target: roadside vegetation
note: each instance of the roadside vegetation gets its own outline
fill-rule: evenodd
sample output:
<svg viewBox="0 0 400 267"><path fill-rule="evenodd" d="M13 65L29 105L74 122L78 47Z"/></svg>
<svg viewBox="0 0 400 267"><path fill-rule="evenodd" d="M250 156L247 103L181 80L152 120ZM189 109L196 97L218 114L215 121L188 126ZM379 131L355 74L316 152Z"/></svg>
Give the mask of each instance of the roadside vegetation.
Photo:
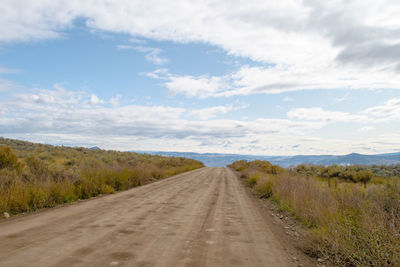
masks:
<svg viewBox="0 0 400 267"><path fill-rule="evenodd" d="M241 177L247 180L248 185L255 189L261 197L270 199L276 203L280 210L291 213L295 218L308 228L304 248L305 252L315 257L328 258L334 264L340 266L400 266L400 187L399 166L351 166L345 167L336 165L325 167L300 165L292 169L284 169L265 161L235 161L230 167L241 173Z"/></svg>
<svg viewBox="0 0 400 267"><path fill-rule="evenodd" d="M15 140L0 138L0 211L15 214L54 206L64 203L69 203L81 199L86 199L101 194L110 194L116 191L124 190L147 183L204 166L201 162L195 160L176 157L167 157L127 152L108 151L97 149L77 148L45 145Z"/></svg>

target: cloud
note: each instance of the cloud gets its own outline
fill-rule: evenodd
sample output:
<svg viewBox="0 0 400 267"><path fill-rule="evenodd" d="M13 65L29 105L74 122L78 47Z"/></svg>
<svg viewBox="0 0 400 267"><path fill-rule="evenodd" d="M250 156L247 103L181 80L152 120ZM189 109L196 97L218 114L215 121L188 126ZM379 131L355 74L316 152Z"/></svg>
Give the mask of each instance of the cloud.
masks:
<svg viewBox="0 0 400 267"><path fill-rule="evenodd" d="M189 112L189 116L202 120L208 120L217 116L217 114L226 114L231 111L243 108L247 106L239 106L235 107L232 105L228 105L226 106L216 106L199 109L196 109Z"/></svg>
<svg viewBox="0 0 400 267"><path fill-rule="evenodd" d="M145 56L146 60L156 65L162 65L168 62L168 59L164 57L161 57L160 54L162 51L161 49L157 48L140 46L136 46L134 49L137 51L144 53L145 53Z"/></svg>
<svg viewBox="0 0 400 267"><path fill-rule="evenodd" d="M346 112L336 111L326 111L319 107L313 108L298 108L290 110L287 114L288 118L296 120L314 121L335 122L360 122L364 121L368 118L362 115L350 114Z"/></svg>
<svg viewBox="0 0 400 267"><path fill-rule="evenodd" d="M400 43L400 25L393 10L400 8L398 1L382 1L380 4L373 1L356 1L352 2L344 1L338 1L334 4L329 2L324 2L313 0L303 1L310 9L309 21L311 26L331 40L333 45L341 49L337 57L338 61L347 64L357 64L366 67L382 65L396 67L399 63L398 59ZM358 9L360 12L353 12Z"/></svg>
<svg viewBox="0 0 400 267"><path fill-rule="evenodd" d="M84 23L93 34L127 34L131 42L116 48L122 50L131 49L142 53L149 62L160 65L167 63L162 50L146 46L144 39L184 44L189 43L206 44L225 51L232 62L240 62L241 58L250 59L248 65L235 65L236 69L223 75L171 73L165 68L144 75L160 80L171 94L182 94L188 97L225 97L255 94L275 94L303 90L340 89L352 90L363 89L381 90L400 89L400 63L399 50L400 40L399 1L391 0L340 1L295 0L269 1L169 1L150 0L146 1L69 0L16 1L4 0L0 2L0 45L68 37L69 30L74 28L77 20ZM349 112L325 110L320 107L294 109L289 111L286 118L264 118L235 120L221 119L219 115L232 111L229 106L216 106L200 111L164 106L123 105L118 95L106 101L86 91L69 91L56 84L53 89L21 89L19 85L0 78L0 91L12 96L0 99L0 135L53 142L88 143L105 143L104 147L130 149L151 148L175 150L178 146L182 150L201 150L200 144L209 144L205 151L218 151L223 147L225 152L289 154L295 146L304 154L329 152L336 153L363 151L367 146L383 152L400 146L399 134L376 135L372 138L358 141L315 137L315 132L331 123L354 123L358 128L375 127L374 123L399 121L399 99L394 99L353 114ZM259 140L258 144L249 144L249 140ZM2 68L2 75L9 70Z"/></svg>
<svg viewBox="0 0 400 267"><path fill-rule="evenodd" d="M168 2L158 0L144 1L123 1L89 0L84 2L76 0L66 1L57 0L29 1L3 0L0 4L2 15L0 19L0 42L4 43L18 41L40 40L59 37L65 35L64 31L74 27L74 20L85 19L87 27L95 32L127 33L134 40L148 39L181 43L200 42L224 49L229 55L251 59L264 65L258 68L242 66L235 72L227 74L228 77L176 76L167 84L172 92L176 91L183 92L182 83L195 83L195 92L201 96L210 95L226 96L259 93L277 93L298 90L333 89L382 89L393 88L398 89L400 64L399 50L400 42L400 25L397 13L393 11L400 9L400 4L397 0L333 1L307 0L303 1L283 0L278 3L267 1L251 1L240 0L233 3L229 1L203 1L195 4L189 1L180 1ZM156 64L164 64L166 60L157 49L143 47L146 59ZM228 79L228 84L218 81Z"/></svg>
<svg viewBox="0 0 400 267"><path fill-rule="evenodd" d="M55 83L54 89L26 89L20 92L11 94L10 98L0 99L0 135L37 141L44 140L48 143L56 143L93 144L97 142L103 144L105 148L118 148L122 143L125 150L142 148L147 150L160 148L174 150L179 141L179 148L189 150L198 150L200 144L205 143L223 144L223 148L216 146L208 149L221 152L229 150L233 152L246 145L248 140L267 138L271 140L278 136L290 135L294 133L302 134L311 129L318 129L323 125L318 122L308 122L262 118L250 121L232 120L218 118L218 115L237 109L247 107L243 105L230 105L188 110L182 108L154 105L149 106L131 105L113 105L112 100L107 102L100 99L95 95L82 91L70 91Z"/></svg>
<svg viewBox="0 0 400 267"><path fill-rule="evenodd" d="M167 82L165 84L171 94L177 94L182 93L189 97L197 97L204 98L212 96L219 96L217 95L228 86L224 83L224 79L219 77L212 77L204 76L196 77L188 75L182 76L174 76L170 75Z"/></svg>
<svg viewBox="0 0 400 267"><path fill-rule="evenodd" d="M357 131L362 132L369 132L377 129L375 128L376 127L366 126L361 128Z"/></svg>
<svg viewBox="0 0 400 267"><path fill-rule="evenodd" d="M4 79L0 77L0 92L4 92L11 91L20 87L19 85L9 80Z"/></svg>
<svg viewBox="0 0 400 267"><path fill-rule="evenodd" d="M16 69L12 69L8 68L5 67L0 65L0 74L10 74L19 73L20 71Z"/></svg>
<svg viewBox="0 0 400 267"><path fill-rule="evenodd" d="M374 89L389 88L396 89L400 83L400 75L393 76L389 73L370 71L365 77L355 70L346 69L346 70L325 69L315 70L315 72L307 72L307 70L294 68L289 69L283 66L267 67L255 67L243 66L238 70L226 75L218 76L202 75L198 76L184 75L181 76L169 73L169 71L165 69L145 74L149 77L164 80L164 86L168 89L171 94L183 94L189 97L198 97L202 98L215 97L228 97L240 95L261 94L275 94L303 90L338 89Z"/></svg>
<svg viewBox="0 0 400 267"><path fill-rule="evenodd" d="M118 106L121 98L121 96L122 95L118 94L117 95L109 100L109 103L114 106Z"/></svg>
<svg viewBox="0 0 400 267"><path fill-rule="evenodd" d="M347 112L339 111L327 111L320 107L306 108L296 108L291 110L287 112L287 117L292 120L307 121L318 121L328 123L344 122L345 123L350 122L357 123L379 123L393 121L400 121L400 99L396 98L387 100L383 105L374 106L352 114ZM375 127L369 126L361 127L359 131L370 131L375 129Z"/></svg>
<svg viewBox="0 0 400 267"><path fill-rule="evenodd" d="M89 103L93 105L100 104L104 103L104 101L98 98L95 94L91 94L90 97Z"/></svg>
<svg viewBox="0 0 400 267"><path fill-rule="evenodd" d="M117 50L134 50L135 47L131 45L117 45Z"/></svg>
<svg viewBox="0 0 400 267"><path fill-rule="evenodd" d="M157 48L142 46L122 45L118 45L117 48L119 50L134 50L145 54L145 59L150 62L156 65L162 65L168 62L168 58L160 56L160 54L162 51L161 49Z"/></svg>
<svg viewBox="0 0 400 267"><path fill-rule="evenodd" d="M377 106L366 109L363 113L371 117L376 120L385 121L396 120L400 120L400 99L398 98L394 98L385 102L384 105Z"/></svg>
<svg viewBox="0 0 400 267"><path fill-rule="evenodd" d="M356 151L371 153L392 151L396 148L400 148L400 138L398 133L377 134L373 137L360 140L337 139L316 137L315 132L323 128L331 122L350 122L358 126L357 117L367 116L364 112L378 116L385 114L394 114L395 111L387 112L381 110L394 110L399 103L397 99L388 100L384 105L369 108L356 114L337 111L327 111L317 108L292 110L286 118L229 119L222 119L219 115L228 113L235 109L247 107L243 105L233 105L209 107L204 109L188 109L158 105L146 105L148 106L125 104L113 105L112 101L101 101L97 96L96 104L90 104L93 95L84 91L70 91L55 83L54 89L26 89L11 94L8 98L0 99L0 136L53 144L83 145L87 146L100 145L105 148L127 150L162 150L259 154L273 154L277 155L298 153L307 154L321 154L325 153L342 154ZM372 121L365 121L371 124L362 127L375 127Z"/></svg>
<svg viewBox="0 0 400 267"><path fill-rule="evenodd" d="M147 43L146 40L135 38L137 37L131 37L129 40L129 42L139 44L143 44Z"/></svg>

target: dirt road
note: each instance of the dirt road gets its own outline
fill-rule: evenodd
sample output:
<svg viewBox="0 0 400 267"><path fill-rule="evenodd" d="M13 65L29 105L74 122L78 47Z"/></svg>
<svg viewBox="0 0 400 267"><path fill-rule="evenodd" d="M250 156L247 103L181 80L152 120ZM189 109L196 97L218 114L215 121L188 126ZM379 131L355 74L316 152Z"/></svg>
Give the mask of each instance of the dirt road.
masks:
<svg viewBox="0 0 400 267"><path fill-rule="evenodd" d="M285 251L270 229L237 177L229 168L203 168L123 192L94 199L59 208L6 220L0 221L0 266L274 266L292 266Z"/></svg>

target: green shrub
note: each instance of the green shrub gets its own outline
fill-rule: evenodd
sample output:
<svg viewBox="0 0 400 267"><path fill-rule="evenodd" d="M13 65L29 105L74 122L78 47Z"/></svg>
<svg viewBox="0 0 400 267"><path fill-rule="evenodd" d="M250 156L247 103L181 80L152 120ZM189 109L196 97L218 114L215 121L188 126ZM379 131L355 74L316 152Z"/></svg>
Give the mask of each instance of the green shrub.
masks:
<svg viewBox="0 0 400 267"><path fill-rule="evenodd" d="M253 175L247 178L247 184L252 187L256 184L260 177L259 174L253 174Z"/></svg>
<svg viewBox="0 0 400 267"><path fill-rule="evenodd" d="M114 188L109 185L106 184L102 184L100 189L100 193L103 194L111 194L115 192Z"/></svg>
<svg viewBox="0 0 400 267"><path fill-rule="evenodd" d="M28 205L29 205L29 209L36 210L36 209L40 209L51 205L49 202L49 193L46 187L44 187L36 185L32 185L30 188L29 193L30 197Z"/></svg>
<svg viewBox="0 0 400 267"><path fill-rule="evenodd" d="M6 169L21 171L19 170L23 167L22 166L17 157L14 153L10 147L6 146L2 147L0 147L0 170L3 169L8 168Z"/></svg>

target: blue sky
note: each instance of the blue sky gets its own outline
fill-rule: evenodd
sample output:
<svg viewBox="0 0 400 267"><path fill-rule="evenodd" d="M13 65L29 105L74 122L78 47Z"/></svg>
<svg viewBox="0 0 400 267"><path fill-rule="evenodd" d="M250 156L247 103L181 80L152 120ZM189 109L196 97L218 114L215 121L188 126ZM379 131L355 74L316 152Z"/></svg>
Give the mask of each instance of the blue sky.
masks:
<svg viewBox="0 0 400 267"><path fill-rule="evenodd" d="M400 34L400 21L394 11L399 4L395 1L355 1L351 3L344 1L283 1L278 5L271 1L238 2L233 6L230 1L208 2L188 5L184 0L171 3L160 1L121 1L110 3L103 1L19 1L2 1L0 8L5 15L0 18L0 136L45 143L85 146L98 146L109 149L212 152L273 155L315 154L376 153L400 151Z"/></svg>

